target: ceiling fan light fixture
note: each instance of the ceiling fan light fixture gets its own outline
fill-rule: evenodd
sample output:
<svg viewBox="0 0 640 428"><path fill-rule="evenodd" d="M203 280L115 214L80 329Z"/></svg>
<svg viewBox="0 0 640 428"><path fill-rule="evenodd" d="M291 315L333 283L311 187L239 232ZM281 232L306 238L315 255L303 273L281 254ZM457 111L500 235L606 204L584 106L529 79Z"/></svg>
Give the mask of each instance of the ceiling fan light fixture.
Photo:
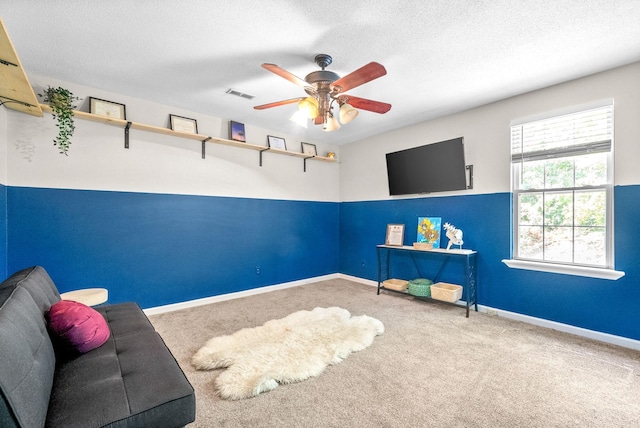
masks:
<svg viewBox="0 0 640 428"><path fill-rule="evenodd" d="M359 113L360 112L347 103L343 103L340 107L339 115L340 123L345 124L349 123L351 121L356 118Z"/></svg>
<svg viewBox="0 0 640 428"><path fill-rule="evenodd" d="M308 126L308 118L306 112L302 110L297 110L290 118L289 120L305 128L309 127Z"/></svg>
<svg viewBox="0 0 640 428"><path fill-rule="evenodd" d="M337 119L329 112L327 112L326 120L324 124L323 125L323 131L327 132L331 132L339 129L340 125Z"/></svg>
<svg viewBox="0 0 640 428"><path fill-rule="evenodd" d="M318 101L312 97L306 97L299 102L298 105L299 110L305 113L307 118L311 119L315 119L318 115L319 105Z"/></svg>

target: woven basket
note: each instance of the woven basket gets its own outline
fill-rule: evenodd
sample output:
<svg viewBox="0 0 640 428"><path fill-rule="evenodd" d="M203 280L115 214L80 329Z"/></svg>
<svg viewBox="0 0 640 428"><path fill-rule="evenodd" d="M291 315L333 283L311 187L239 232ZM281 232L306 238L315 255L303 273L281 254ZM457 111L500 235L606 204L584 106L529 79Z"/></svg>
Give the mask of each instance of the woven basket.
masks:
<svg viewBox="0 0 640 428"><path fill-rule="evenodd" d="M459 285L440 282L433 285L432 290L432 298L439 300L450 302L455 302L461 299L463 287Z"/></svg>
<svg viewBox="0 0 640 428"><path fill-rule="evenodd" d="M415 296L422 297L431 297L431 286L433 283L431 280L423 278L418 278L408 282L408 293Z"/></svg>
<svg viewBox="0 0 640 428"><path fill-rule="evenodd" d="M381 284L387 289L390 289L398 291L403 291L407 289L408 281L399 279L389 279L385 281Z"/></svg>

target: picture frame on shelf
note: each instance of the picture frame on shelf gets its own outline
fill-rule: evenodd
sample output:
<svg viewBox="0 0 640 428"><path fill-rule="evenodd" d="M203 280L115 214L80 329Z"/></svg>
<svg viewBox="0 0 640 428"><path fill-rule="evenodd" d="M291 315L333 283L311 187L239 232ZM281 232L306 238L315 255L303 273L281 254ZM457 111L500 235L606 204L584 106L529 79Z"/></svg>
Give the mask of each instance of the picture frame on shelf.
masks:
<svg viewBox="0 0 640 428"><path fill-rule="evenodd" d="M269 148L272 148L287 151L286 146L285 139L281 137L279 137L268 135L267 138Z"/></svg>
<svg viewBox="0 0 640 428"><path fill-rule="evenodd" d="M232 140L242 142L246 142L245 124L234 121L229 121L229 138Z"/></svg>
<svg viewBox="0 0 640 428"><path fill-rule="evenodd" d="M317 156L317 150L316 145L311 143L301 142L301 152L308 155L313 156Z"/></svg>
<svg viewBox="0 0 640 428"><path fill-rule="evenodd" d="M404 234L405 224L388 224L387 229L385 241L385 245L394 246L404 246Z"/></svg>
<svg viewBox="0 0 640 428"><path fill-rule="evenodd" d="M178 132L194 134L198 134L197 123L195 119L188 118L176 115L170 114L170 128L174 131Z"/></svg>
<svg viewBox="0 0 640 428"><path fill-rule="evenodd" d="M126 120L126 106L123 104L93 97L89 97L90 101L90 113L101 116L116 119Z"/></svg>

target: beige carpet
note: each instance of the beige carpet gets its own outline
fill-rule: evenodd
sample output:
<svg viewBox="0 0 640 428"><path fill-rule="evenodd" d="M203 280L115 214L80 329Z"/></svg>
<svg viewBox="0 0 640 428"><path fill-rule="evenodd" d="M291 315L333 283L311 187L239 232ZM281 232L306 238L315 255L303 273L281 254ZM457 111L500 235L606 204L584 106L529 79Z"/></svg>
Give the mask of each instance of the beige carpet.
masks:
<svg viewBox="0 0 640 428"><path fill-rule="evenodd" d="M640 352L614 346L506 319L473 312L467 320L462 308L434 303L425 303L393 294L376 295L375 288L345 280L338 279L152 316L151 321L169 346L196 390L197 414L195 427L640 427ZM234 332L242 327L253 327L302 309L310 310L317 306L341 306L355 315L365 314L383 321L386 330L369 348L354 354L337 366L330 366L319 377L288 385L246 400L227 402L214 395L213 381L220 371L198 372L189 363L191 356L211 337Z"/></svg>

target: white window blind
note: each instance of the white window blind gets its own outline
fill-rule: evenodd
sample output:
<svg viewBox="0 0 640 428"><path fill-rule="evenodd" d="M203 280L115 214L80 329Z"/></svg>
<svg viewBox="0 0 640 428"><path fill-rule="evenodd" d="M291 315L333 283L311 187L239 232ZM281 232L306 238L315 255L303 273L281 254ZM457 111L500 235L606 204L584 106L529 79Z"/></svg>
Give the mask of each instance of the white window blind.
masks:
<svg viewBox="0 0 640 428"><path fill-rule="evenodd" d="M512 162L520 162L547 159L593 153L611 151L613 126L613 105L583 111L542 120L538 120L517 125L511 126L511 144Z"/></svg>

